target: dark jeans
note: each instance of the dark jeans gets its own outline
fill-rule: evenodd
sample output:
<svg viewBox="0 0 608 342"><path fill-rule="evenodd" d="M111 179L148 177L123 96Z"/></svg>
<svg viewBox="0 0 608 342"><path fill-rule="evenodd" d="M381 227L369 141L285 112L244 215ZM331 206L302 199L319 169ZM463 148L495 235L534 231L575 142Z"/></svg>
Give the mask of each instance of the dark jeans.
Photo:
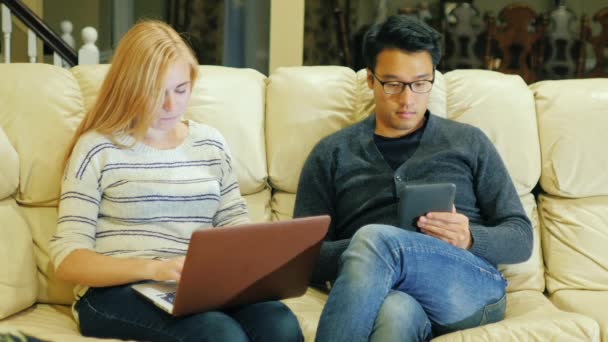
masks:
<svg viewBox="0 0 608 342"><path fill-rule="evenodd" d="M79 317L81 333L87 337L129 339L145 341L304 341L296 316L282 303L277 301L262 302L236 309L224 311L212 311L176 318L157 308L126 285L103 288L92 288L75 304Z"/></svg>

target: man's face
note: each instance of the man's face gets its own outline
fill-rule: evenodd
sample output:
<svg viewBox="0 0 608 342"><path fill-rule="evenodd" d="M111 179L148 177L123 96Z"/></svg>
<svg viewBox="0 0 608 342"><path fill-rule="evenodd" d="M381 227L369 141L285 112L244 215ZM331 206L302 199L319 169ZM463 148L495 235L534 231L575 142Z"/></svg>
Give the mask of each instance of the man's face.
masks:
<svg viewBox="0 0 608 342"><path fill-rule="evenodd" d="M387 137L397 137L409 134L422 126L430 93L415 93L408 85L401 94L390 95L385 93L382 86L378 79L384 82L398 81L403 82L412 82L426 80L433 80L433 67L431 55L427 52L407 52L397 49L384 49L377 56L375 74L377 79L372 75L371 70L367 69L367 81L369 88L373 90L376 107L376 134Z"/></svg>

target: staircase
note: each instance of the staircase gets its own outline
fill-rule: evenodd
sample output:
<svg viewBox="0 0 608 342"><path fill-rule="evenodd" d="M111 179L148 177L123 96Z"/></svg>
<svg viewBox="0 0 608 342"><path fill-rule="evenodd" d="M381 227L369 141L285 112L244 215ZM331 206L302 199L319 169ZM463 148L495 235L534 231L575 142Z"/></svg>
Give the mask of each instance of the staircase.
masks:
<svg viewBox="0 0 608 342"><path fill-rule="evenodd" d="M94 43L97 41L97 32L95 28L91 27L85 27L82 31L82 38L84 43L76 53L75 46L75 39L71 36L72 24L68 21L61 22L62 35L60 36L55 32L37 15L26 5L21 0L0 0L2 39L0 39L0 63L11 63L11 41L13 21L13 17L17 19L27 27L27 54L29 62L34 63L38 60L38 41L42 41L43 45L53 51L53 64L62 67L68 68L78 64L99 64L99 50Z"/></svg>

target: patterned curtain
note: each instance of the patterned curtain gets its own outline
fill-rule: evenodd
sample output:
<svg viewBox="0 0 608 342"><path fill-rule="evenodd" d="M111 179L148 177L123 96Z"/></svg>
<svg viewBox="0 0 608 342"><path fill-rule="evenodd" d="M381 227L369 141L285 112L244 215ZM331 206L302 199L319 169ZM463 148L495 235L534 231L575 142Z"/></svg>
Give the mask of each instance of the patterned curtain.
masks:
<svg viewBox="0 0 608 342"><path fill-rule="evenodd" d="M346 38L351 61L350 67L356 70L365 67L361 51L362 36L373 22L383 22L388 14L396 11L397 6L401 4L403 0L330 0L305 0L305 7L304 60L304 65L344 65L338 22L338 18L334 12L336 7L340 8L343 14L344 23L346 27Z"/></svg>
<svg viewBox="0 0 608 342"><path fill-rule="evenodd" d="M357 1L351 1L305 0L304 48L303 65L342 65L343 61L341 55L342 50L339 41L339 35L337 18L334 12L336 5L340 6L344 15L346 27L354 28L356 23L355 16L349 14L356 13L356 5ZM346 6L350 9L347 11Z"/></svg>
<svg viewBox="0 0 608 342"><path fill-rule="evenodd" d="M224 13L224 0L167 0L168 12L168 22L173 27L185 37L192 47L198 59L199 64L216 65L222 65L223 41Z"/></svg>

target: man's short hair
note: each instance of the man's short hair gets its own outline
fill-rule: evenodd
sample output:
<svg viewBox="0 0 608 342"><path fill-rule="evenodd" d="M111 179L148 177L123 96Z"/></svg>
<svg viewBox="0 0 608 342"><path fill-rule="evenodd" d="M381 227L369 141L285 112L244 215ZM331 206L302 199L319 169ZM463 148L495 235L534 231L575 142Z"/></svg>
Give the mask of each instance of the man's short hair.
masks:
<svg viewBox="0 0 608 342"><path fill-rule="evenodd" d="M408 53L426 51L430 53L434 67L438 66L441 56L441 34L423 22L410 16L402 15L395 15L390 17L383 23L373 25L367 32L364 37L362 46L364 59L367 67L374 72L378 54L385 49L398 49Z"/></svg>

